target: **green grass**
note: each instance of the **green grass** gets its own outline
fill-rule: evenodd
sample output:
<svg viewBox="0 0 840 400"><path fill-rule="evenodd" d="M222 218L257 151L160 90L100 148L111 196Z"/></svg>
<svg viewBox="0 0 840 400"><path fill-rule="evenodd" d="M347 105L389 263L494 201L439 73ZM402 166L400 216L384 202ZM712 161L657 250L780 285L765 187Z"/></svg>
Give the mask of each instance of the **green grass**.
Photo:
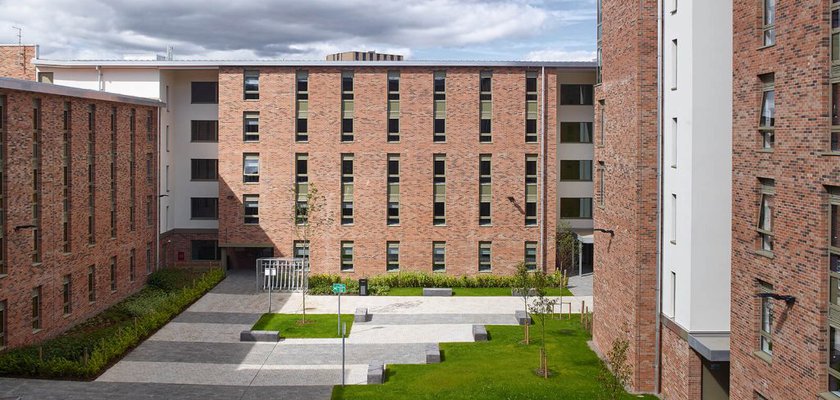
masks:
<svg viewBox="0 0 840 400"><path fill-rule="evenodd" d="M280 331L280 336L284 338L339 338L337 323L338 318L336 314L306 314L306 324L301 324L302 314L282 314L268 313L262 315L260 319L253 325L252 330L259 330ZM354 316L353 314L342 314L341 321L347 324L346 332L348 336L351 330Z"/></svg>
<svg viewBox="0 0 840 400"><path fill-rule="evenodd" d="M526 346L520 343L523 337L522 326L488 326L491 341L474 343L441 343L443 362L439 364L419 365L388 365L385 384L379 385L356 385L344 387L335 386L332 396L332 400L388 400L392 399L435 400L439 399L456 400L483 400L598 399L601 389L596 379L600 368L600 362L595 354L587 345L590 335L581 329L578 317L570 320L550 320L546 330L549 366L554 375L547 379L537 376L533 371L539 367L539 331L537 326L532 326L532 345ZM652 396L634 396L625 394L623 399L656 399Z"/></svg>
<svg viewBox="0 0 840 400"><path fill-rule="evenodd" d="M500 287L498 288L457 288L453 288L453 296L511 296L511 288ZM390 288L387 293L388 296L422 296L422 292L423 288ZM566 288L547 288L547 296L573 296L573 294Z"/></svg>

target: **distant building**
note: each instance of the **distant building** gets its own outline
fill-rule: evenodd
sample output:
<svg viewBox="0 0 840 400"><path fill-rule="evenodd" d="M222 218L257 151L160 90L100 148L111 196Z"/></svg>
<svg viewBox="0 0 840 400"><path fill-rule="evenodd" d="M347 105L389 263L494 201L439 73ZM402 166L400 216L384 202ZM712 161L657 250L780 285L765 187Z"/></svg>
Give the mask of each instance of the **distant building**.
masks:
<svg viewBox="0 0 840 400"><path fill-rule="evenodd" d="M403 61L403 56L394 54L384 54L373 51L349 51L345 52L337 53L326 56L326 61Z"/></svg>

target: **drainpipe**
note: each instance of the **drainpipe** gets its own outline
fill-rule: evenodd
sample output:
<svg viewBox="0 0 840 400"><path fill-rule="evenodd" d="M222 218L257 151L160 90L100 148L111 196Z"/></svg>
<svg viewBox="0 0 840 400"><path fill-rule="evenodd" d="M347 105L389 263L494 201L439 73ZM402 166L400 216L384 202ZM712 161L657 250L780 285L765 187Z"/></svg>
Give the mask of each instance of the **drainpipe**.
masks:
<svg viewBox="0 0 840 400"><path fill-rule="evenodd" d="M541 86L540 127L540 135L539 142L540 144L541 176L539 188L540 192L539 200L541 204L538 205L540 222L538 223L540 235L539 241L540 245L540 255L541 259L540 264L544 272L547 272L545 251L546 247L545 243L546 233L545 217L546 213L545 206L547 202L546 195L546 166L547 144L545 138L545 123L546 91L546 85L545 66L541 66L541 78L542 82Z"/></svg>
<svg viewBox="0 0 840 400"><path fill-rule="evenodd" d="M662 257L663 243L663 220L662 215L663 197L663 153L664 149L663 140L663 108L664 102L662 73L664 70L664 59L663 55L664 43L664 20L663 16L664 4L662 0L657 0L657 17L658 46L657 53L657 182L657 239L656 262L656 301L655 330L656 334L655 343L655 363L654 367L655 393L661 393L661 376L662 358L661 354L662 340L661 324L662 296L661 284L663 263Z"/></svg>

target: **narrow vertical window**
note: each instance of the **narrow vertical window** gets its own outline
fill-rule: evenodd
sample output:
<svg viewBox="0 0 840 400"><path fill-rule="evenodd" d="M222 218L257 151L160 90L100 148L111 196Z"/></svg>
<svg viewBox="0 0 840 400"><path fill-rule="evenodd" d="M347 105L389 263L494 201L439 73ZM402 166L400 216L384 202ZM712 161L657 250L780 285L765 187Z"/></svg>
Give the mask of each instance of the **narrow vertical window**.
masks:
<svg viewBox="0 0 840 400"><path fill-rule="evenodd" d="M96 275L95 266L92 265L88 267L87 281L88 291L88 302L92 302L96 301Z"/></svg>
<svg viewBox="0 0 840 400"><path fill-rule="evenodd" d="M400 242L394 241L388 241L387 244L387 260L386 271L391 272L399 271L400 267Z"/></svg>
<svg viewBox="0 0 840 400"><path fill-rule="evenodd" d="M479 225L485 226L491 224L492 182L491 159L490 155L485 154L479 156Z"/></svg>
<svg viewBox="0 0 840 400"><path fill-rule="evenodd" d="M7 302L4 300L0 302L0 349L5 349L7 342L6 334L7 330Z"/></svg>
<svg viewBox="0 0 840 400"><path fill-rule="evenodd" d="M605 100L600 100L598 109L599 135L598 146L605 146L606 132L606 109Z"/></svg>
<svg viewBox="0 0 840 400"><path fill-rule="evenodd" d="M68 254L71 250L70 223L71 201L72 161L71 148L72 133L71 130L71 106L70 102L64 102L62 144L62 209L62 251Z"/></svg>
<svg viewBox="0 0 840 400"><path fill-rule="evenodd" d="M117 292L117 260L115 256L111 258L109 268L110 288L111 292Z"/></svg>
<svg viewBox="0 0 840 400"><path fill-rule="evenodd" d="M309 191L308 162L308 154L304 153L299 153L295 155L295 201L295 220L298 225L304 225L308 223Z"/></svg>
<svg viewBox="0 0 840 400"><path fill-rule="evenodd" d="M95 215L96 207L96 161L95 157L96 153L96 109L95 105L91 104L88 109L88 158L87 156L88 169L88 244L96 244L96 239ZM147 158L147 178L148 182L153 182L154 173L152 170L153 166L152 155L148 153Z"/></svg>
<svg viewBox="0 0 840 400"><path fill-rule="evenodd" d="M259 195L243 195L244 219L244 224L259 224Z"/></svg>
<svg viewBox="0 0 840 400"><path fill-rule="evenodd" d="M760 179L760 193L758 217L757 229L758 237L758 247L760 251L773 252L774 237L773 230L773 217L775 190L775 182L771 179Z"/></svg>
<svg viewBox="0 0 840 400"><path fill-rule="evenodd" d="M309 77L307 71L297 71L296 76L296 133L295 140L298 142L307 142L309 138L308 131L308 81Z"/></svg>
<svg viewBox="0 0 840 400"><path fill-rule="evenodd" d="M676 169L677 165L678 145L678 120L676 117L672 119L671 128L671 167Z"/></svg>
<svg viewBox="0 0 840 400"><path fill-rule="evenodd" d="M354 139L354 73L351 71L344 71L342 74L341 91L342 89L342 116L341 139L342 142L352 142Z"/></svg>
<svg viewBox="0 0 840 400"><path fill-rule="evenodd" d="M156 137L154 127L155 127L154 118L154 110L148 110L146 117L146 125L147 141L155 141Z"/></svg>
<svg viewBox="0 0 840 400"><path fill-rule="evenodd" d="M526 155L525 164L525 226L537 226L537 220L538 188L538 180L537 176L538 164L538 155Z"/></svg>
<svg viewBox="0 0 840 400"><path fill-rule="evenodd" d="M341 183L342 187L341 212L341 225L350 225L354 223L354 154L342 154L341 159Z"/></svg>
<svg viewBox="0 0 840 400"><path fill-rule="evenodd" d="M671 89L676 91L678 82L678 42L677 38L672 40L671 51Z"/></svg>
<svg viewBox="0 0 840 400"><path fill-rule="evenodd" d="M153 226L154 222L154 203L152 195L147 195L146 200L146 226Z"/></svg>
<svg viewBox="0 0 840 400"><path fill-rule="evenodd" d="M446 142L446 71L434 71L434 89L434 127L433 142Z"/></svg>
<svg viewBox="0 0 840 400"><path fill-rule="evenodd" d="M388 71L388 126L387 142L398 142L400 139L400 71Z"/></svg>
<svg viewBox="0 0 840 400"><path fill-rule="evenodd" d="M766 46L774 45L776 40L776 31L775 27L776 17L776 0L763 0L763 45Z"/></svg>
<svg viewBox="0 0 840 400"><path fill-rule="evenodd" d="M41 222L42 200L42 112L40 99L33 100L33 125L32 148L32 197L31 210L33 230L32 231L32 246L31 259L33 263L40 263L42 260L42 243Z"/></svg>
<svg viewBox="0 0 840 400"><path fill-rule="evenodd" d="M828 236L829 252L828 256L829 268L829 326L829 345L828 382L829 390L835 394L840 393L840 187L829 187L829 203Z"/></svg>
<svg viewBox="0 0 840 400"><path fill-rule="evenodd" d="M8 265L6 261L6 239L5 235L6 219L6 187L5 183L6 173L6 169L7 129L6 125L7 119L6 113L7 109L5 96L0 96L0 276L8 275ZM4 320L0 320L0 348L5 347L5 327ZM0 312L5 318L5 306ZM6 302L1 302L0 306L4 306Z"/></svg>
<svg viewBox="0 0 840 400"><path fill-rule="evenodd" d="M605 164L603 161L599 161L598 172L599 176L598 177L598 187L599 187L597 195L598 197L598 205L604 208L605 204L605 191L606 187L605 178Z"/></svg>
<svg viewBox="0 0 840 400"><path fill-rule="evenodd" d="M478 259L478 272L488 272L492 271L492 261L491 246L491 242L479 242Z"/></svg>
<svg viewBox="0 0 840 400"><path fill-rule="evenodd" d="M670 290L671 292L669 309L670 311L670 315L672 319L676 317L675 312L676 314L676 272L672 271L670 275Z"/></svg>
<svg viewBox="0 0 840 400"><path fill-rule="evenodd" d="M305 264L304 266L307 271L309 270L310 253L308 240L297 240L293 242L293 257L299 259L303 259Z"/></svg>
<svg viewBox="0 0 840 400"><path fill-rule="evenodd" d="M244 77L243 81L244 99L247 100L259 100L259 80L260 74L258 70L244 70Z"/></svg>
<svg viewBox="0 0 840 400"><path fill-rule="evenodd" d="M246 142L258 142L260 139L260 114L257 112L245 112L243 119L243 140Z"/></svg>
<svg viewBox="0 0 840 400"><path fill-rule="evenodd" d="M677 224L678 220L677 205L677 195L672 193L671 200L671 230L670 241L672 244L676 244L677 236Z"/></svg>
<svg viewBox="0 0 840 400"><path fill-rule="evenodd" d="M341 263L340 268L342 272L353 271L354 267L354 245L353 241L341 241Z"/></svg>
<svg viewBox="0 0 840 400"><path fill-rule="evenodd" d="M433 242L432 247L432 272L445 272L446 268L446 242Z"/></svg>
<svg viewBox="0 0 840 400"><path fill-rule="evenodd" d="M151 274L154 268L153 246L152 242L148 242L147 244L146 251L146 273L147 275Z"/></svg>
<svg viewBox="0 0 840 400"><path fill-rule="evenodd" d="M69 274L63 276L62 288L61 290L62 296L63 310L63 314L67 315L71 314L72 310L72 276Z"/></svg>
<svg viewBox="0 0 840 400"><path fill-rule="evenodd" d="M130 113L129 130L129 182L129 230L133 232L136 228L136 117L137 117L135 109L131 109ZM65 251L69 252L69 248Z"/></svg>
<svg viewBox="0 0 840 400"><path fill-rule="evenodd" d="M773 308L773 299L770 297L760 297L760 330L759 328L760 338L759 349L768 356L772 355L773 342L772 337L773 319L774 321ZM773 286L768 283L759 280L759 289L760 293L773 293Z"/></svg>
<svg viewBox="0 0 840 400"><path fill-rule="evenodd" d="M129 258L129 282L134 282L136 278L136 252L134 248L133 247L130 251Z"/></svg>
<svg viewBox="0 0 840 400"><path fill-rule="evenodd" d="M524 258L524 262L525 266L528 271L535 271L537 268L537 242L533 241L525 241Z"/></svg>
<svg viewBox="0 0 840 400"><path fill-rule="evenodd" d="M400 156L396 154L388 154L387 177L387 195L388 199L387 210L387 225L399 225L400 221Z"/></svg>
<svg viewBox="0 0 840 400"><path fill-rule="evenodd" d="M538 95L537 90L538 86L537 79L537 72L533 71L528 71L526 74L526 119L525 123L526 127L525 134L525 142L531 143L538 141L537 127L538 123Z"/></svg>
<svg viewBox="0 0 840 400"><path fill-rule="evenodd" d="M446 224L446 155L442 154L435 154L433 160L433 224L437 226L441 226Z"/></svg>
<svg viewBox="0 0 840 400"><path fill-rule="evenodd" d="M243 156L243 183L259 183L260 179L260 164L259 153L245 153Z"/></svg>
<svg viewBox="0 0 840 400"><path fill-rule="evenodd" d="M31 295L31 325L33 331L37 331L41 330L42 326L41 315L41 285L32 290Z"/></svg>
<svg viewBox="0 0 840 400"><path fill-rule="evenodd" d="M762 84L762 97L760 113L759 126L758 130L760 137L761 148L768 150L774 149L775 139L774 133L775 121L775 97L774 74L767 74L760 77Z"/></svg>
<svg viewBox="0 0 840 400"><path fill-rule="evenodd" d="M492 107L492 71L480 71L480 85L479 89L480 93L479 103L480 101L480 116L479 137L479 141L484 143L492 141L492 116L493 112Z"/></svg>
<svg viewBox="0 0 840 400"><path fill-rule="evenodd" d="M840 152L840 77L836 78L832 76L831 89L831 125L830 142L830 150L833 152ZM840 10L835 10L839 13L840 13Z"/></svg>
<svg viewBox="0 0 840 400"><path fill-rule="evenodd" d="M109 165L110 177L109 181L110 185L110 238L116 238L117 234L117 172L116 170L117 162L118 112L117 108L113 106L111 113L111 119L110 156L110 163ZM168 165L167 168L167 192L169 191L168 186Z"/></svg>

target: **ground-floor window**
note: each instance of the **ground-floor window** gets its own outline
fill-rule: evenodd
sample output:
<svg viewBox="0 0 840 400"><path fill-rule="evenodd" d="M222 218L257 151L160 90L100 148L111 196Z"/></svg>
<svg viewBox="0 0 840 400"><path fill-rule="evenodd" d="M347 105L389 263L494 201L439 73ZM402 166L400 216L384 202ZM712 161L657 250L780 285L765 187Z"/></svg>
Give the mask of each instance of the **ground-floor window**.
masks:
<svg viewBox="0 0 840 400"><path fill-rule="evenodd" d="M212 261L221 259L220 252L218 246L218 242L214 240L191 240L191 259L194 261Z"/></svg>

